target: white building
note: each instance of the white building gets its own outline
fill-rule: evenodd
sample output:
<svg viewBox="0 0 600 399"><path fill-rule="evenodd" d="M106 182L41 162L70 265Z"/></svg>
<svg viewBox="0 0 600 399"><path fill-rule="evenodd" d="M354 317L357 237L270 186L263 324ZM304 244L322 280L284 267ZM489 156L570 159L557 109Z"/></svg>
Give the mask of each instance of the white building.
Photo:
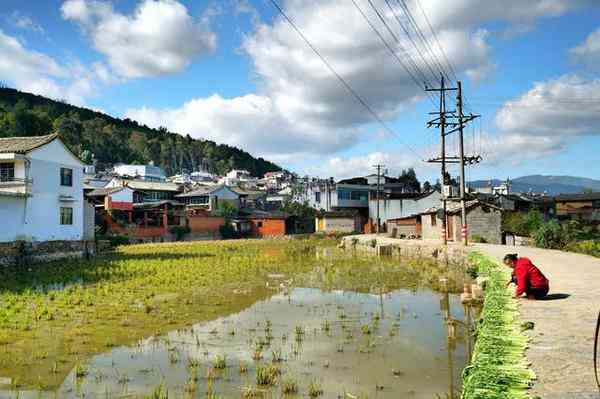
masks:
<svg viewBox="0 0 600 399"><path fill-rule="evenodd" d="M2 227L0 231L0 242L10 242L18 240L39 241L80 241L85 239L84 218L83 175L84 165L76 156L72 154L56 135L45 136L0 138L0 218Z"/></svg>
<svg viewBox="0 0 600 399"><path fill-rule="evenodd" d="M117 165L113 168L113 172L119 176L123 177L143 180L150 181L166 181L166 176L165 171L161 168L157 166L153 165L141 165L121 164Z"/></svg>
<svg viewBox="0 0 600 399"><path fill-rule="evenodd" d="M243 170L236 170L234 169L229 172L223 177L219 181L219 185L234 186L241 186L247 188L254 188L257 186L258 180L257 178L251 176L250 172Z"/></svg>

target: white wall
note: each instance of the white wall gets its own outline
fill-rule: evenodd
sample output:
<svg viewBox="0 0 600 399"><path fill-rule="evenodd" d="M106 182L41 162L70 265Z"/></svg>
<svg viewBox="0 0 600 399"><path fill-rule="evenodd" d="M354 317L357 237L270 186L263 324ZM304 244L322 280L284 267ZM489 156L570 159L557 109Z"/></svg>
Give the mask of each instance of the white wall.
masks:
<svg viewBox="0 0 600 399"><path fill-rule="evenodd" d="M419 199L383 199L379 200L379 212L382 223L388 220L419 214L430 208L440 206L441 202L441 194L436 191L427 196ZM373 220L375 220L377 216L377 200L371 199L369 202L369 217Z"/></svg>
<svg viewBox="0 0 600 399"><path fill-rule="evenodd" d="M355 218L325 218L324 224L324 231L329 232L339 232L348 233L356 231L355 224Z"/></svg>
<svg viewBox="0 0 600 399"><path fill-rule="evenodd" d="M55 140L50 143L27 154L30 161L30 168L29 177L33 180L31 197L19 198L0 197L0 212L2 223L9 227L0 229L0 241L13 241L17 239L26 239L34 241L67 240L81 240L84 234L83 193L83 164L68 151L59 140ZM60 167L66 167L73 170L73 185L69 187L60 186ZM60 225L60 207L73 207L73 225ZM61 200L60 196L73 198L69 201Z"/></svg>
<svg viewBox="0 0 600 399"><path fill-rule="evenodd" d="M110 194L111 200L114 202L124 202L133 203L133 195L134 191L128 187L124 187L123 189L117 192Z"/></svg>

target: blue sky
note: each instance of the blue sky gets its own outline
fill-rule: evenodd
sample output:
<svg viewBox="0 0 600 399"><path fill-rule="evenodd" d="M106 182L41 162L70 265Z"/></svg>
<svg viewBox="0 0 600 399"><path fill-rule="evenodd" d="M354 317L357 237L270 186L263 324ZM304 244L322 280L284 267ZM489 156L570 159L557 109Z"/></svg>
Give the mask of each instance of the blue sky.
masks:
<svg viewBox="0 0 600 399"><path fill-rule="evenodd" d="M437 170L421 161L439 148L437 132L424 128L432 105L373 33L349 0L279 0L285 10L338 71L397 134L391 137L364 111L266 0L187 1L181 0L53 0L38 2L5 0L0 5L0 49L9 56L0 65L0 79L11 86L101 110L115 116L133 118L153 126L168 126L172 131L234 145L273 160L302 174L342 177L367 174L372 163L384 162L392 173L413 165L422 178L435 179ZM515 177L527 174L570 174L600 179L600 168L595 167L600 149L600 7L592 0L532 0L526 3L508 0L500 6L494 1L458 0L419 0L462 84L471 110L484 116L467 131L467 150L482 149L486 162L469 169L470 178ZM375 1L402 42L397 44L386 32L365 0L356 1L405 62L412 56L423 70L427 69L382 0ZM408 0L409 7L428 40L435 41L415 0Z"/></svg>

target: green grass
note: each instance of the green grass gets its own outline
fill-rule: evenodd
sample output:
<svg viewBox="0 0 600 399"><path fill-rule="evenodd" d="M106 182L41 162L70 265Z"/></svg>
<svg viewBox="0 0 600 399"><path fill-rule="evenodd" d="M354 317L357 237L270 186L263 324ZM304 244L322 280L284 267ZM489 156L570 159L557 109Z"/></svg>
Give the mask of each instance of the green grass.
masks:
<svg viewBox="0 0 600 399"><path fill-rule="evenodd" d="M488 258L478 253L472 253L469 258L469 262L476 265L480 275L489 277L486 289L485 300L479 324L476 331L477 339L472 358L471 364L463 370L463 386L462 399L524 399L529 398L528 389L535 375L528 367L524 355L529 340L521 332L519 316L516 301L511 297L512 291L505 286L510 276L507 270Z"/></svg>

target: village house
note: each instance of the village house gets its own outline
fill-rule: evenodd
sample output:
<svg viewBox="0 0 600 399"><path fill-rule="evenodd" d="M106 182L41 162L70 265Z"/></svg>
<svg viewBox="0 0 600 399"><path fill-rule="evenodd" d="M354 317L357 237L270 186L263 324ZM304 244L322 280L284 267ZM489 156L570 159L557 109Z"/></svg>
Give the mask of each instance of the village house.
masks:
<svg viewBox="0 0 600 399"><path fill-rule="evenodd" d="M469 241L473 241L474 238L487 243L498 244L502 244L502 209L496 206L476 200L470 200L466 204L468 227L468 235ZM430 239L439 240L443 238L442 231L443 226L442 221L442 215L441 206L436 206L425 211L420 215L421 221L422 239ZM446 237L450 241L458 242L462 241L461 232L461 207L459 202L448 202L447 209Z"/></svg>
<svg viewBox="0 0 600 399"><path fill-rule="evenodd" d="M185 204L188 210L201 209L210 212L214 212L218 210L219 204L227 202L234 206L236 208L240 208L240 194L235 190L233 188L226 185L218 185L216 186L203 186L196 188L189 192L177 195L176 198Z"/></svg>
<svg viewBox="0 0 600 399"><path fill-rule="evenodd" d="M575 219L586 222L593 223L600 223L600 192L591 192L593 193L573 194L563 194L555 197L556 209L556 216L560 219Z"/></svg>
<svg viewBox="0 0 600 399"><path fill-rule="evenodd" d="M346 233L361 232L362 228L363 222L360 212L353 210L345 210L341 211L324 211L317 213L315 220L315 232L336 233Z"/></svg>
<svg viewBox="0 0 600 399"><path fill-rule="evenodd" d="M246 226L241 230L245 230L247 236L259 238L276 237L285 235L287 232L287 223L288 216L285 212L275 211L269 212L256 209L241 209L236 220L240 225L246 222Z"/></svg>
<svg viewBox="0 0 600 399"><path fill-rule="evenodd" d="M417 220L416 216L428 209L440 205L442 197L440 192L435 190L427 193L387 193L378 199L376 195L372 195L369 201L369 218L372 225L376 224L377 216L377 208L379 204L379 215L382 231L392 232L392 227L404 226L398 229L398 231L403 230L399 233L407 236L414 235L418 236L421 234L417 230ZM374 230L371 226L370 230Z"/></svg>
<svg viewBox="0 0 600 399"><path fill-rule="evenodd" d="M166 175L163 169L157 166L151 164L149 165L121 164L117 164L113 169L113 173L118 176L125 178L148 181L162 182L166 181Z"/></svg>
<svg viewBox="0 0 600 399"><path fill-rule="evenodd" d="M59 250L80 253L89 246L87 242L94 239L93 220L93 209L85 202L83 194L83 176L84 164L67 148L56 134L43 136L0 138L0 219L3 227L0 231L0 242L8 243L23 240L31 243L40 242L55 242L54 246L64 246ZM38 248L37 252L53 251L47 244L45 248Z"/></svg>

